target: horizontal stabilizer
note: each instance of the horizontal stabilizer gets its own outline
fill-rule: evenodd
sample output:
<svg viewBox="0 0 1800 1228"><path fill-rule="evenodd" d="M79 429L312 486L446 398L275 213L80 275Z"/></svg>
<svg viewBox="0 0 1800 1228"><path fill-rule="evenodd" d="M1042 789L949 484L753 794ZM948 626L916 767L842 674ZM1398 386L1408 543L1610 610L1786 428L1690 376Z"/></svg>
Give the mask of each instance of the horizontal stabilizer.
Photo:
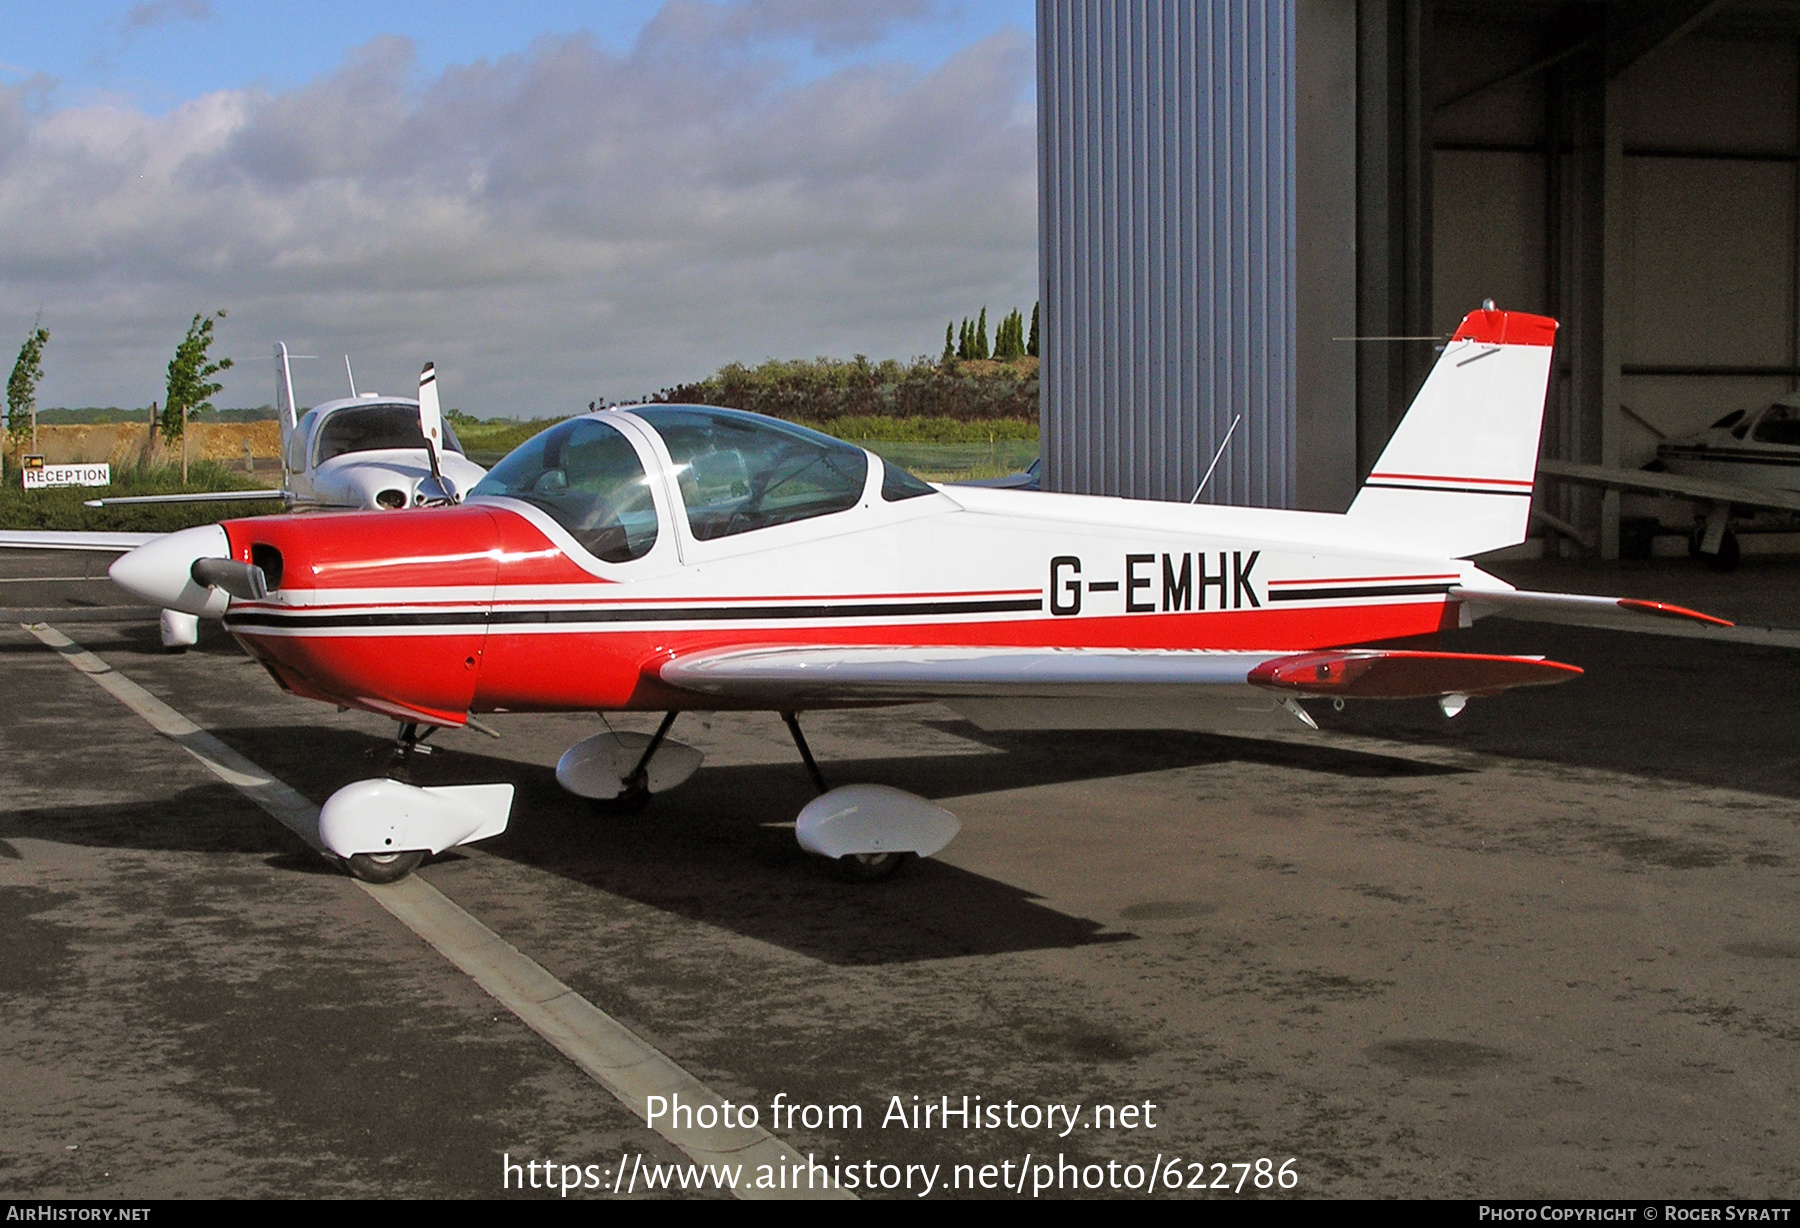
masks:
<svg viewBox="0 0 1800 1228"><path fill-rule="evenodd" d="M1732 627L1731 621L1667 603L1616 597L1506 590L1486 590L1452 586L1448 595L1462 603L1470 620L1495 616L1527 621L1654 632L1679 624Z"/></svg>
<svg viewBox="0 0 1800 1228"><path fill-rule="evenodd" d="M1566 681L1584 672L1576 667L1539 658L1377 650L1335 650L1292 655L1266 662L1250 672L1249 681L1254 685L1301 695L1393 699L1425 698L1453 694L1468 696L1491 695L1516 687L1547 685Z"/></svg>

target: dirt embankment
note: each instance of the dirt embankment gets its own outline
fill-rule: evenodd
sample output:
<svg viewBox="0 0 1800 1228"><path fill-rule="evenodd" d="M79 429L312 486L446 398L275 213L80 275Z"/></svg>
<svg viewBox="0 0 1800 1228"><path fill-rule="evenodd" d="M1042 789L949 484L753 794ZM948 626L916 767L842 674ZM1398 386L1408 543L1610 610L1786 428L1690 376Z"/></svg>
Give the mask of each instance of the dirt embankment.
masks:
<svg viewBox="0 0 1800 1228"><path fill-rule="evenodd" d="M39 446L47 464L109 462L116 467L179 461L181 442L167 443L158 434L152 439L148 423L91 425L40 425L38 432ZM258 468L278 469L280 441L279 424L273 420L250 423L190 423L189 459L208 459L242 470L248 454ZM8 445L6 455L9 470L17 464L17 453Z"/></svg>

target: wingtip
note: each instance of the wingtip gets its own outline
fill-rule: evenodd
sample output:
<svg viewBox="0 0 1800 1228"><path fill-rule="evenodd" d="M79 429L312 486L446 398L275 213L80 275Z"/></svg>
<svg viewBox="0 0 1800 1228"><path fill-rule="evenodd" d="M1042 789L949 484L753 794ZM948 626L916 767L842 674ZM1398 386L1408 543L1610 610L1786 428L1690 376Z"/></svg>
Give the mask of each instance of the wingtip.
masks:
<svg viewBox="0 0 1800 1228"><path fill-rule="evenodd" d="M1620 608L1655 616L1694 621L1707 625L1729 628L1735 625L1732 621L1668 603L1636 599L1619 599L1617 603Z"/></svg>

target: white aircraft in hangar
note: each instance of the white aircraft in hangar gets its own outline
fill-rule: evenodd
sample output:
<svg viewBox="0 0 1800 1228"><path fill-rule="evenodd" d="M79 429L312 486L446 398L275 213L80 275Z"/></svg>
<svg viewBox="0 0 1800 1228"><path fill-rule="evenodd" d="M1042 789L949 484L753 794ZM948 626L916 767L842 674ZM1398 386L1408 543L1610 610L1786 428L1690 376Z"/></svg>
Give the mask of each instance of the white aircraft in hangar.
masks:
<svg viewBox="0 0 1800 1228"><path fill-rule="evenodd" d="M1737 565L1741 548L1729 525L1734 508L1800 512L1800 393L1757 408L1735 410L1698 432L1660 443L1654 469L1634 470L1545 459L1538 463L1538 474L1603 488L1682 497L1695 501L1698 525L1691 548L1716 570L1729 571Z"/></svg>
<svg viewBox="0 0 1800 1228"><path fill-rule="evenodd" d="M418 399L357 392L352 380L350 397L324 402L302 413L296 413L287 347L275 344L277 414L281 428L282 485L278 489L103 498L86 501L90 507L166 504L283 501L290 510L389 510L456 503L485 476L486 470L469 460L439 409L434 367L428 363L421 374ZM148 533L0 531L0 546L118 551L135 548L161 535ZM162 643L177 651L197 643L198 619L192 614L165 608L161 621Z"/></svg>

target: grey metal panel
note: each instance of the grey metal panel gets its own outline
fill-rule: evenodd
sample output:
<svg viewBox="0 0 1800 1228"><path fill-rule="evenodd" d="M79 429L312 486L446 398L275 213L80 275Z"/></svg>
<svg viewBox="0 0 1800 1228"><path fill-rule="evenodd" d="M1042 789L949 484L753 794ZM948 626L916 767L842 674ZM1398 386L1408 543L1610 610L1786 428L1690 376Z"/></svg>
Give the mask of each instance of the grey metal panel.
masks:
<svg viewBox="0 0 1800 1228"><path fill-rule="evenodd" d="M1295 503L1295 0L1038 0L1038 53L1040 261L1044 473L1048 489L1184 501L1191 496L1236 414L1244 417L1205 495L1207 502L1284 507Z"/></svg>

